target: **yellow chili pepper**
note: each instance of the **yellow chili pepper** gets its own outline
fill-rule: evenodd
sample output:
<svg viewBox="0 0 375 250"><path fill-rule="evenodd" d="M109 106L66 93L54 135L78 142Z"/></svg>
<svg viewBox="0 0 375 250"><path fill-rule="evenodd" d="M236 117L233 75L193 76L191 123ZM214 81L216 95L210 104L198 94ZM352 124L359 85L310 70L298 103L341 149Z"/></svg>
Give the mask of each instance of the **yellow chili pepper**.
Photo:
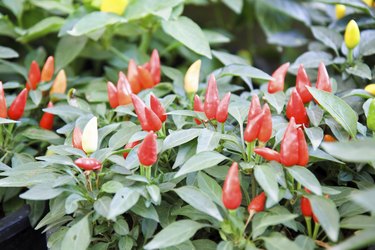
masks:
<svg viewBox="0 0 375 250"><path fill-rule="evenodd" d="M373 0L363 0L363 2L364 2L370 7L374 6L373 5Z"/></svg>
<svg viewBox="0 0 375 250"><path fill-rule="evenodd" d="M109 12L121 15L123 14L126 8L129 3L129 0L102 0L101 4L100 9L102 12Z"/></svg>
<svg viewBox="0 0 375 250"><path fill-rule="evenodd" d="M345 15L346 10L346 6L341 4L336 4L335 9L336 18L339 19L343 18Z"/></svg>
<svg viewBox="0 0 375 250"><path fill-rule="evenodd" d="M82 147L84 151L88 154L89 154L97 150L98 146L98 136L97 121L97 117L92 117L86 125L83 131L82 136Z"/></svg>
<svg viewBox="0 0 375 250"><path fill-rule="evenodd" d="M66 90L67 86L67 78L64 70L60 70L55 79L52 86L50 91L50 95L53 94L64 94Z"/></svg>
<svg viewBox="0 0 375 250"><path fill-rule="evenodd" d="M354 20L352 20L347 24L344 37L345 43L348 49L352 49L356 47L359 44L360 40L360 31L357 24Z"/></svg>
<svg viewBox="0 0 375 250"><path fill-rule="evenodd" d="M365 87L365 91L366 91L372 94L373 95L375 95L375 83L371 83L373 84L369 84Z"/></svg>
<svg viewBox="0 0 375 250"><path fill-rule="evenodd" d="M186 92L186 93L191 94L196 93L198 89L199 84L199 80L201 64L201 60L197 60L190 66L185 75L184 80L184 88Z"/></svg>

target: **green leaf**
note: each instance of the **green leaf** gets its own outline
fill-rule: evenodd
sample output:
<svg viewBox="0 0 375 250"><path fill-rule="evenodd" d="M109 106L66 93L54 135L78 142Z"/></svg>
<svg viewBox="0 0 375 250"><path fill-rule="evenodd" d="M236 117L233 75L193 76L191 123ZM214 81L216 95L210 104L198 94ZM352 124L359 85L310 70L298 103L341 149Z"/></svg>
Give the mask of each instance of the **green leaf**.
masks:
<svg viewBox="0 0 375 250"><path fill-rule="evenodd" d="M5 119L0 117L0 124L8 124L15 123L19 123L19 121L12 120L8 119Z"/></svg>
<svg viewBox="0 0 375 250"><path fill-rule="evenodd" d="M126 19L131 20L139 19L147 16L151 14L155 15L159 15L165 11L175 7L183 3L183 0L165 0L161 1L147 0L139 0L135 1L131 1L126 10L124 15Z"/></svg>
<svg viewBox="0 0 375 250"><path fill-rule="evenodd" d="M68 31L68 35L69 34L73 36L80 36L89 34L111 25L123 23L125 23L128 21L126 19L122 17L115 14L104 12L91 12L90 14L86 15L75 24L72 29Z"/></svg>
<svg viewBox="0 0 375 250"><path fill-rule="evenodd" d="M176 245L181 243L191 238L197 231L206 225L190 220L181 220L172 223L165 228L157 234L155 236L148 244L143 247L146 249L158 249L162 248Z"/></svg>
<svg viewBox="0 0 375 250"><path fill-rule="evenodd" d="M345 218L341 221L340 226L341 228L350 229L360 230L361 229L375 229L375 217L366 215L356 215L356 216ZM371 196L366 196L371 199L373 197Z"/></svg>
<svg viewBox="0 0 375 250"><path fill-rule="evenodd" d="M57 144L62 142L62 138L55 133L55 132L38 128L33 128L31 127L23 131L22 135L32 140L43 141L51 143L55 143Z"/></svg>
<svg viewBox="0 0 375 250"><path fill-rule="evenodd" d="M215 166L226 159L228 158L219 153L215 151L206 151L197 154L192 157L182 165L180 169L173 178L176 178L189 173L194 172L205 169Z"/></svg>
<svg viewBox="0 0 375 250"><path fill-rule="evenodd" d="M64 190L60 188L53 188L50 183L44 183L33 186L29 190L19 196L23 199L34 200L49 200L54 198L61 194Z"/></svg>
<svg viewBox="0 0 375 250"><path fill-rule="evenodd" d="M205 193L202 192L197 188L193 186L184 186L182 187L174 190L178 195L183 200L189 204L196 209L209 215L215 218L220 221L224 220L223 219L218 209L211 199L210 196Z"/></svg>
<svg viewBox="0 0 375 250"><path fill-rule="evenodd" d="M310 92L317 101L338 123L342 125L345 130L354 138L356 137L358 116L356 112L344 101L340 98L330 93L324 91L309 87L307 87Z"/></svg>
<svg viewBox="0 0 375 250"><path fill-rule="evenodd" d="M146 218L159 222L159 217L156 210L153 205L151 205L147 207L146 208L145 203L141 198L130 210L141 217Z"/></svg>
<svg viewBox="0 0 375 250"><path fill-rule="evenodd" d="M23 43L26 43L36 39L44 36L50 33L56 32L60 29L63 24L65 20L63 18L55 16L51 16L41 20L41 21L36 24L23 32L25 33L16 40L19 41Z"/></svg>
<svg viewBox="0 0 375 250"><path fill-rule="evenodd" d="M74 11L74 9L71 3L69 3L69 1L62 2L50 0L31 0L32 4L39 7L49 11L52 12L57 11L62 12L66 14L69 14Z"/></svg>
<svg viewBox="0 0 375 250"><path fill-rule="evenodd" d="M322 147L326 152L335 157L344 161L351 162L361 162L365 163L368 162L375 161L375 154L372 152L375 147L375 140L370 138L367 139L354 141L340 142L328 142L322 143Z"/></svg>
<svg viewBox="0 0 375 250"><path fill-rule="evenodd" d="M294 167L290 167L286 168L289 173L301 184L305 187L312 191L314 193L318 195L322 195L322 192L320 183L312 172L307 169L307 168L299 166L292 166Z"/></svg>
<svg viewBox="0 0 375 250"><path fill-rule="evenodd" d="M102 185L101 190L107 193L116 193L119 189L123 188L123 184L117 181L111 180L106 182Z"/></svg>
<svg viewBox="0 0 375 250"><path fill-rule="evenodd" d="M236 13L239 14L241 13L243 6L243 0L223 0L223 3L226 5L232 10Z"/></svg>
<svg viewBox="0 0 375 250"><path fill-rule="evenodd" d="M283 110L287 100L286 97L285 93L283 91L279 91L279 92L272 94L265 92L264 95L265 100L274 108L275 108L278 114L282 114L281 113Z"/></svg>
<svg viewBox="0 0 375 250"><path fill-rule="evenodd" d="M276 232L274 232L268 237L263 237L260 239L264 240L266 249L269 250L286 250L284 249L293 250L298 250L302 249L297 244L290 240L286 237L280 233Z"/></svg>
<svg viewBox="0 0 375 250"><path fill-rule="evenodd" d="M129 187L124 187L116 192L115 196L113 198L108 212L107 219L110 219L115 221L116 216L117 216L124 213L133 207L137 202L140 196L140 195L136 190L128 188Z"/></svg>
<svg viewBox="0 0 375 250"><path fill-rule="evenodd" d="M324 135L324 130L319 127L312 127L310 128L306 128L304 129L306 133L307 136L312 144L314 150L318 148L323 139Z"/></svg>
<svg viewBox="0 0 375 250"><path fill-rule="evenodd" d="M375 201L373 197L374 197L375 193L375 189L373 186L373 188L365 190L362 190L357 192L353 192L351 196L354 202L358 203L361 206L372 212L374 212L375 210Z"/></svg>
<svg viewBox="0 0 375 250"><path fill-rule="evenodd" d="M89 245L91 240L91 236L89 224L89 218L88 220L89 215L87 215L78 222L71 227L66 233L61 246L61 250L86 250Z"/></svg>
<svg viewBox="0 0 375 250"><path fill-rule="evenodd" d="M318 127L319 126L324 114L324 110L323 110L317 105L313 104L313 102L310 102L309 106L306 110L310 121L315 127Z"/></svg>
<svg viewBox="0 0 375 250"><path fill-rule="evenodd" d="M19 57L19 54L14 50L10 48L2 46L0 46L0 59L6 59L15 58Z"/></svg>
<svg viewBox="0 0 375 250"><path fill-rule="evenodd" d="M56 72L63 68L73 61L80 53L85 47L88 38L81 36L82 37L64 36L59 41L56 48L55 55L55 72ZM69 51L69 53L66 52Z"/></svg>
<svg viewBox="0 0 375 250"><path fill-rule="evenodd" d="M361 62L356 62L354 66L347 68L344 70L348 73L356 76L370 80L372 79L372 75L370 67L366 64Z"/></svg>
<svg viewBox="0 0 375 250"><path fill-rule="evenodd" d="M210 59L212 58L209 44L203 32L197 24L190 19L184 16L182 16L175 20L162 21L162 26L164 31L193 51L201 55L203 55Z"/></svg>
<svg viewBox="0 0 375 250"><path fill-rule="evenodd" d="M254 173L257 181L262 188L270 198L274 201L278 201L278 196L279 190L276 173L275 172L273 168L266 164L262 165L257 165L256 164Z"/></svg>
<svg viewBox="0 0 375 250"><path fill-rule="evenodd" d="M114 223L113 227L116 233L120 235L127 235L129 232L129 227L127 222L125 222L127 221L123 219L119 219Z"/></svg>
<svg viewBox="0 0 375 250"><path fill-rule="evenodd" d="M338 56L338 50L341 46L343 42L343 39L341 35L334 30L324 27L312 27L311 30L315 38L322 42L322 43L328 47L333 49L336 53Z"/></svg>
<svg viewBox="0 0 375 250"><path fill-rule="evenodd" d="M270 80L274 79L271 76L257 68L248 65L236 64L232 64L222 68L222 69L219 74L219 77L228 76L236 76L247 77L257 79L266 80Z"/></svg>
<svg viewBox="0 0 375 250"><path fill-rule="evenodd" d="M318 68L319 65L322 61L326 66L332 64L332 55L326 52L320 51L308 51L298 57L294 63L290 66L289 70L296 73L297 72L300 65L301 64L303 64L305 69L314 68Z"/></svg>
<svg viewBox="0 0 375 250"><path fill-rule="evenodd" d="M315 248L315 244L314 240L307 236L303 235L299 235L295 240L295 244L297 244L300 249L309 250L314 250Z"/></svg>
<svg viewBox="0 0 375 250"><path fill-rule="evenodd" d="M203 172L199 172L197 176L197 180L199 189L204 192L211 197L214 202L222 207L224 207L222 201L222 190L221 186L217 183L217 181Z"/></svg>
<svg viewBox="0 0 375 250"><path fill-rule="evenodd" d="M273 225L276 225L284 223L294 219L298 217L298 215L294 214L286 214L274 215L267 213L258 221L258 223L253 222L252 226L253 232L253 238L257 238L261 233L263 233L266 228Z"/></svg>
<svg viewBox="0 0 375 250"><path fill-rule="evenodd" d="M42 91L38 89L34 90L31 90L29 93L29 95L31 99L35 105L35 106L39 106L40 102L41 104L42 96Z"/></svg>
<svg viewBox="0 0 375 250"><path fill-rule="evenodd" d="M14 15L19 18L22 16L24 4L25 0L3 0L2 2L5 6L6 7L11 10Z"/></svg>
<svg viewBox="0 0 375 250"><path fill-rule="evenodd" d="M190 141L194 139L199 136L202 130L200 129L188 129L184 130L180 130L173 132L170 133L165 139L163 143L163 150L161 151L165 151L168 149L181 145Z"/></svg>
<svg viewBox="0 0 375 250"><path fill-rule="evenodd" d="M324 198L326 197L309 195L307 197L311 204L313 212L318 219L323 229L331 240L335 242L338 240L339 232L339 224L340 216L337 210L334 202L330 199Z"/></svg>
<svg viewBox="0 0 375 250"><path fill-rule="evenodd" d="M361 231L357 231L354 235L354 236L350 237L339 244L336 245L330 248L332 250L344 250L361 249L369 246L370 245L375 243L375 236L374 238L375 233L375 229L371 228L373 229L369 229Z"/></svg>
<svg viewBox="0 0 375 250"><path fill-rule="evenodd" d="M228 43L230 42L230 38L219 32L218 32L211 30L203 30L204 34L208 41L211 45L215 44L219 44Z"/></svg>
<svg viewBox="0 0 375 250"><path fill-rule="evenodd" d="M221 134L220 133L204 128L201 133L198 137L198 141L196 153L199 153L205 151L213 151L219 144L221 136Z"/></svg>
<svg viewBox="0 0 375 250"><path fill-rule="evenodd" d="M373 30L366 30L361 32L361 40L359 44L359 53L364 56L367 56L375 54L375 46L372 45L375 43L375 30L371 29Z"/></svg>
<svg viewBox="0 0 375 250"><path fill-rule="evenodd" d="M140 131L140 127L132 123L129 123L120 129L113 135L111 137L109 140L108 146L114 149L117 149L124 146L129 140L136 132Z"/></svg>
<svg viewBox="0 0 375 250"><path fill-rule="evenodd" d="M213 50L212 51L213 56L217 58L220 62L226 66L232 64L237 64L248 65L249 63L248 61L241 57L236 55L231 54L226 52Z"/></svg>
<svg viewBox="0 0 375 250"><path fill-rule="evenodd" d="M95 201L94 206L95 211L100 215L107 218L109 213L111 202L111 198L107 196L104 196Z"/></svg>

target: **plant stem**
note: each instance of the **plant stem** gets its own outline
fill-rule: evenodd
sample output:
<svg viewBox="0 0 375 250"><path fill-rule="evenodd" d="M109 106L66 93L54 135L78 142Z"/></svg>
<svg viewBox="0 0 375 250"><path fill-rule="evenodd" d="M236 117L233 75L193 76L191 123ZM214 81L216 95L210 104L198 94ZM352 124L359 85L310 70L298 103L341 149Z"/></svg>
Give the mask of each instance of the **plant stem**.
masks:
<svg viewBox="0 0 375 250"><path fill-rule="evenodd" d="M130 61L130 58L128 57L116 48L112 46L108 49L112 52L122 60L127 63Z"/></svg>
<svg viewBox="0 0 375 250"><path fill-rule="evenodd" d="M225 122L221 123L221 133L224 134L225 134L225 123L223 123Z"/></svg>
<svg viewBox="0 0 375 250"><path fill-rule="evenodd" d="M349 64L351 65L353 62L353 49L349 49L348 52L348 58L347 59Z"/></svg>
<svg viewBox="0 0 375 250"><path fill-rule="evenodd" d="M146 53L149 46L149 45L151 38L151 30L147 30L147 31L143 33L141 39L141 43L139 47L140 51L144 53Z"/></svg>
<svg viewBox="0 0 375 250"><path fill-rule="evenodd" d="M247 150L247 161L250 162L251 162L253 152L255 143L255 141L250 143L246 142ZM246 160L245 158L244 160Z"/></svg>
<svg viewBox="0 0 375 250"><path fill-rule="evenodd" d="M304 217L305 219L308 232L308 236L311 237L312 237L312 232L311 221L311 217L304 216L306 217Z"/></svg>
<svg viewBox="0 0 375 250"><path fill-rule="evenodd" d="M320 224L319 223L315 223L314 227L313 240L316 240L320 227Z"/></svg>
<svg viewBox="0 0 375 250"><path fill-rule="evenodd" d="M253 169L251 177L251 184L252 198L254 198L256 196L257 192L257 183L254 172L254 169Z"/></svg>
<svg viewBox="0 0 375 250"><path fill-rule="evenodd" d="M141 176L145 176L144 171L144 166L142 165L140 165L140 174Z"/></svg>

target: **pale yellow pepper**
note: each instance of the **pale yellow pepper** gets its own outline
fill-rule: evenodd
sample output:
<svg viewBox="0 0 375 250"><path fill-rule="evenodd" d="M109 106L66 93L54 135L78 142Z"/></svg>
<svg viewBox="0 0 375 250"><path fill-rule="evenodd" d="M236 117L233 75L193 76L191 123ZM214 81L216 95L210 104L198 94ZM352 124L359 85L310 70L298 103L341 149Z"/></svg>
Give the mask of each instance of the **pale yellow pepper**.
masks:
<svg viewBox="0 0 375 250"><path fill-rule="evenodd" d="M185 75L184 80L184 90L185 90L187 94L193 94L197 92L199 85L199 80L201 65L201 60L197 60L190 66Z"/></svg>
<svg viewBox="0 0 375 250"><path fill-rule="evenodd" d="M339 19L343 18L345 15L346 10L346 6L341 4L336 4L335 9L336 18Z"/></svg>
<svg viewBox="0 0 375 250"><path fill-rule="evenodd" d="M352 20L347 24L344 36L345 43L348 49L350 49L350 50L354 48L359 44L360 40L360 32L359 28L357 24L354 20Z"/></svg>
<svg viewBox="0 0 375 250"><path fill-rule="evenodd" d="M371 83L373 84L369 84L365 87L365 91L366 91L372 94L373 95L375 95L375 83Z"/></svg>
<svg viewBox="0 0 375 250"><path fill-rule="evenodd" d="M102 12L107 12L114 13L120 15L122 15L124 12L129 3L129 0L102 0L101 4L100 9Z"/></svg>

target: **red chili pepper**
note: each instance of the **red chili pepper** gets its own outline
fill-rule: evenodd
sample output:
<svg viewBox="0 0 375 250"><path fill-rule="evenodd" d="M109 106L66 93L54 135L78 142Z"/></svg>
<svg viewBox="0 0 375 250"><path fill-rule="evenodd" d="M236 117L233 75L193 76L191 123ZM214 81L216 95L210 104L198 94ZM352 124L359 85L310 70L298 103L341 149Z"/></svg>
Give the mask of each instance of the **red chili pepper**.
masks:
<svg viewBox="0 0 375 250"><path fill-rule="evenodd" d="M337 141L335 137L331 135L327 134L325 135L324 136L323 141L326 142L336 142Z"/></svg>
<svg viewBox="0 0 375 250"><path fill-rule="evenodd" d="M263 108L262 113L263 111L263 116L261 126L257 138L258 136L258 140L264 144L271 138L272 134L272 117L270 109L267 103L263 106Z"/></svg>
<svg viewBox="0 0 375 250"><path fill-rule="evenodd" d="M142 89L138 79L138 74L137 65L133 59L131 59L128 64L128 69L127 76L129 80L131 86L132 92L136 94L140 92Z"/></svg>
<svg viewBox="0 0 375 250"><path fill-rule="evenodd" d="M302 128L298 128L298 152L299 156L298 165L302 166L306 166L308 163L309 159L309 155L307 143Z"/></svg>
<svg viewBox="0 0 375 250"><path fill-rule="evenodd" d="M145 116L147 120L148 127L142 127L143 130L148 131L152 131L156 132L160 130L162 127L162 123L158 116L149 108L147 107L145 107L144 113L145 111Z"/></svg>
<svg viewBox="0 0 375 250"><path fill-rule="evenodd" d="M54 121L54 115L50 113L45 112L42 117L39 124L41 128L48 130L52 130ZM47 108L49 108L53 107L53 103L50 101L47 106Z"/></svg>
<svg viewBox="0 0 375 250"><path fill-rule="evenodd" d="M132 102L136 113L141 126L143 130L148 131L153 130L152 127L152 125L150 125L146 117L145 110L146 106L144 102L136 95L135 94L131 94Z"/></svg>
<svg viewBox="0 0 375 250"><path fill-rule="evenodd" d="M83 150L82 143L82 132L79 127L75 127L73 131L72 139L72 143L73 147L79 149Z"/></svg>
<svg viewBox="0 0 375 250"><path fill-rule="evenodd" d="M119 105L126 105L132 102L131 99L131 93L132 93L130 84L127 79L123 72L120 71L119 73L119 77L117 85L117 93L118 101Z"/></svg>
<svg viewBox="0 0 375 250"><path fill-rule="evenodd" d="M54 72L54 58L53 56L49 56L44 64L41 74L41 81L47 82L51 80L53 76Z"/></svg>
<svg viewBox="0 0 375 250"><path fill-rule="evenodd" d="M97 170L101 168L102 167L101 163L97 160L93 158L80 158L76 160L74 162L79 168L90 171L93 170Z"/></svg>
<svg viewBox="0 0 375 250"><path fill-rule="evenodd" d="M41 80L41 74L39 66L35 60L31 63L29 70L28 77L28 81L26 84L27 91L28 90L34 90L38 87L37 86Z"/></svg>
<svg viewBox="0 0 375 250"><path fill-rule="evenodd" d="M125 149L132 149L139 144L140 144L141 141L133 141L135 142L131 142L127 144L126 145L124 148ZM129 153L130 152L124 152L123 155L124 158L126 159Z"/></svg>
<svg viewBox="0 0 375 250"><path fill-rule="evenodd" d="M293 116L295 119L296 124L304 124L307 128L309 124L309 121L305 107L303 102L296 89L293 90L286 108L286 115L290 120Z"/></svg>
<svg viewBox="0 0 375 250"><path fill-rule="evenodd" d="M1 81L0 82L0 118L7 118L7 109L5 96L3 88L3 85Z"/></svg>
<svg viewBox="0 0 375 250"><path fill-rule="evenodd" d="M261 193L255 197L253 199L248 206L248 212L251 214L255 212L260 212L264 211L266 200L266 196L264 192Z"/></svg>
<svg viewBox="0 0 375 250"><path fill-rule="evenodd" d="M166 118L167 120L167 115L164 108L156 96L152 93L150 95L150 103L151 109L159 118L162 122L165 122Z"/></svg>
<svg viewBox="0 0 375 250"><path fill-rule="evenodd" d="M28 91L26 88L22 90L14 100L8 110L8 117L13 120L18 120L22 117L25 108L28 95Z"/></svg>
<svg viewBox="0 0 375 250"><path fill-rule="evenodd" d="M255 148L254 151L257 154L261 156L265 159L269 161L275 161L280 162L281 160L280 153L276 151L269 148L261 147L263 148Z"/></svg>
<svg viewBox="0 0 375 250"><path fill-rule="evenodd" d="M150 71L154 84L155 85L159 83L161 78L160 67L160 58L157 50L155 49L154 49L151 55L151 57L149 63Z"/></svg>
<svg viewBox="0 0 375 250"><path fill-rule="evenodd" d="M251 120L255 118L258 114L262 112L262 108L260 104L259 97L257 95L253 95L252 98L251 103L249 109L247 121L247 123L250 123Z"/></svg>
<svg viewBox="0 0 375 250"><path fill-rule="evenodd" d="M195 95L194 98L194 103L193 107L194 111L199 112L204 112L204 106L201 100L198 95ZM195 118L194 117L194 120L198 126L199 125L202 123L199 119Z"/></svg>
<svg viewBox="0 0 375 250"><path fill-rule="evenodd" d="M303 102L303 103L307 103L311 101L313 98L313 97L310 93L306 87L307 86L311 87L311 83L307 74L304 68L303 64L302 63L299 67L296 79L296 89L301 98Z"/></svg>
<svg viewBox="0 0 375 250"><path fill-rule="evenodd" d="M289 122L289 124L286 130L281 143L280 151L280 155L281 163L286 166L292 166L298 164L299 160L298 147L298 135L297 128L294 117L292 117Z"/></svg>
<svg viewBox="0 0 375 250"><path fill-rule="evenodd" d="M231 210L236 209L241 205L242 197L241 187L240 184L238 166L237 162L233 162L233 163L228 172L226 178L224 182L222 193L222 199L223 203L226 208Z"/></svg>
<svg viewBox="0 0 375 250"><path fill-rule="evenodd" d="M138 76L138 80L144 90L145 89L152 88L154 86L154 82L152 78L152 76L148 70L140 66L137 67Z"/></svg>
<svg viewBox="0 0 375 250"><path fill-rule="evenodd" d="M270 94L285 90L284 89L284 85L285 77L289 67L290 63L288 62L282 65L273 72L272 77L275 79L268 82L268 91Z"/></svg>
<svg viewBox="0 0 375 250"><path fill-rule="evenodd" d="M137 153L139 160L140 164L144 166L152 166L157 160L157 137L155 133L151 131L146 135L146 136L143 141L139 148Z"/></svg>
<svg viewBox="0 0 375 250"><path fill-rule="evenodd" d="M230 92L226 94L220 102L217 109L216 116L216 120L221 123L223 123L227 120L228 114L228 108L229 106L231 93Z"/></svg>
<svg viewBox="0 0 375 250"><path fill-rule="evenodd" d="M316 86L317 89L322 90L328 92L332 92L332 88L329 77L328 73L325 66L323 62L322 61L319 65Z"/></svg>
<svg viewBox="0 0 375 250"><path fill-rule="evenodd" d="M204 107L204 111L206 115L206 116L209 120L214 119L216 118L216 114L219 103L218 90L215 77L212 73L209 78L205 98Z"/></svg>
<svg viewBox="0 0 375 250"><path fill-rule="evenodd" d="M302 196L301 198L301 202L300 204L302 215L305 217L312 217L313 215L313 214L310 202L308 199L308 198Z"/></svg>
<svg viewBox="0 0 375 250"><path fill-rule="evenodd" d="M108 80L107 85L108 98L111 108L113 108L113 109L119 106L118 98L118 94L116 86L111 82L109 81Z"/></svg>
<svg viewBox="0 0 375 250"><path fill-rule="evenodd" d="M257 138L259 134L260 128L262 124L262 120L264 115L264 113L262 112L260 113L252 119L250 121L247 125L244 132L244 140L249 143L255 141Z"/></svg>

